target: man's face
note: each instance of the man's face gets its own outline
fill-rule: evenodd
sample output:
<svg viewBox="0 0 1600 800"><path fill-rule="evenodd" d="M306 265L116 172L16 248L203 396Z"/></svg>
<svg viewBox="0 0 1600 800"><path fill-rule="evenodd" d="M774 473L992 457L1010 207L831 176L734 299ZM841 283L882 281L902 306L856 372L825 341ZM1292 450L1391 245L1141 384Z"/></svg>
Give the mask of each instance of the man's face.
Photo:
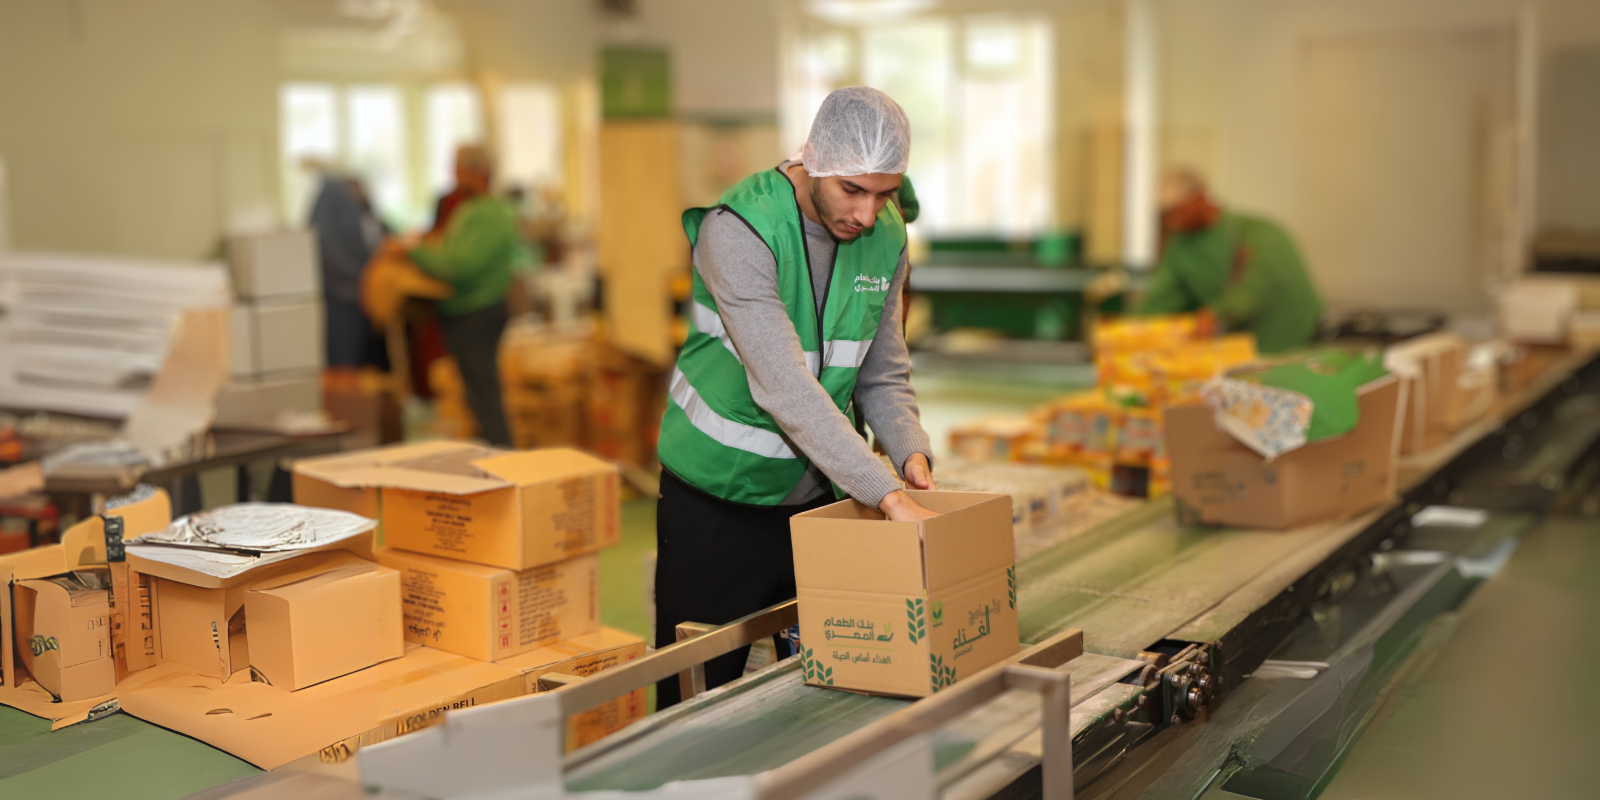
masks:
<svg viewBox="0 0 1600 800"><path fill-rule="evenodd" d="M487 193L490 185L490 176L487 171L464 164L458 163L455 168L457 186L466 190L469 194L478 195Z"/></svg>
<svg viewBox="0 0 1600 800"><path fill-rule="evenodd" d="M900 186L901 174L872 173L853 176L835 176L817 179L812 182L811 199L820 220L836 240L843 242L852 241L873 226L876 217Z"/></svg>

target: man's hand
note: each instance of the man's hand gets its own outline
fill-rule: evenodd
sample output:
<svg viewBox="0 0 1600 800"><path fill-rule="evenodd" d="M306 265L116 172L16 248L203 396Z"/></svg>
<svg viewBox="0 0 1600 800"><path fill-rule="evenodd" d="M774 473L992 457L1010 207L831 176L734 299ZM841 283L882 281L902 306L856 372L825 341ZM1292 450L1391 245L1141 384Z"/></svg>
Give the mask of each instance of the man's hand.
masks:
<svg viewBox="0 0 1600 800"><path fill-rule="evenodd" d="M911 488L922 490L936 490L927 455L920 453L914 453L905 462L903 469L907 484Z"/></svg>
<svg viewBox="0 0 1600 800"><path fill-rule="evenodd" d="M936 516L937 512L932 511L918 504L904 490L897 490L885 496L879 503L879 508L887 517L890 521L903 522L918 522Z"/></svg>

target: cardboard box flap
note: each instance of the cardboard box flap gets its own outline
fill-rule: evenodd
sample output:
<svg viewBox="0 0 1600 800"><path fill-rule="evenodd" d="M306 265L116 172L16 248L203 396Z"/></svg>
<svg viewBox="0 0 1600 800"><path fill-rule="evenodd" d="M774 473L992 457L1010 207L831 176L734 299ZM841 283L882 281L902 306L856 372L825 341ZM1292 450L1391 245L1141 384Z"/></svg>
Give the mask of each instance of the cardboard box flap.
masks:
<svg viewBox="0 0 1600 800"><path fill-rule="evenodd" d="M611 464L577 450L561 448L552 448L499 455L477 459L471 462L475 466L506 481L521 485L528 485L564 477L616 469Z"/></svg>
<svg viewBox="0 0 1600 800"><path fill-rule="evenodd" d="M445 454L467 452L470 458L482 458L487 454L497 452L480 446L448 441L432 441L363 451L350 454L342 454L297 460L295 464L295 472L346 488L359 488L378 484L358 482L351 479L350 474L374 468L393 466Z"/></svg>
<svg viewBox="0 0 1600 800"><path fill-rule="evenodd" d="M123 539L129 539L163 530L171 524L171 505L168 493L163 489L142 483L134 492L107 502L105 515L120 517L123 521Z"/></svg>
<svg viewBox="0 0 1600 800"><path fill-rule="evenodd" d="M917 524L887 522L881 512L850 500L800 514L791 518L792 537L795 545L795 565L797 584L807 589L870 592L915 597L924 596L926 587L920 528Z"/></svg>
<svg viewBox="0 0 1600 800"><path fill-rule="evenodd" d="M340 472L337 479L329 482L342 488L380 487L393 489L461 495L474 494L506 488L509 484L505 481L488 475L458 475L391 466L383 466Z"/></svg>
<svg viewBox="0 0 1600 800"><path fill-rule="evenodd" d="M1012 526L1013 516L1010 496L979 492L923 491L910 490L909 494L919 503L940 514L921 523L925 550L927 587L931 591L958 584L979 576L1009 567L1016 561Z"/></svg>

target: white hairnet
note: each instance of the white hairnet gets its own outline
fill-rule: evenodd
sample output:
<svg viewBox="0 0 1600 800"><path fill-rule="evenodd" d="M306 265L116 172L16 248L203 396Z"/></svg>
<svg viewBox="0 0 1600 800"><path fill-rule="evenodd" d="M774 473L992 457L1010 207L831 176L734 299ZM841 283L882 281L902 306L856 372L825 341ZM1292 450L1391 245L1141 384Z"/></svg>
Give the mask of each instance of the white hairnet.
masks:
<svg viewBox="0 0 1600 800"><path fill-rule="evenodd" d="M836 89L825 98L815 117L801 154L801 160L808 174L814 178L863 175L872 173L899 174L906 172L910 145L910 126L904 111L894 100L881 91L864 86Z"/></svg>

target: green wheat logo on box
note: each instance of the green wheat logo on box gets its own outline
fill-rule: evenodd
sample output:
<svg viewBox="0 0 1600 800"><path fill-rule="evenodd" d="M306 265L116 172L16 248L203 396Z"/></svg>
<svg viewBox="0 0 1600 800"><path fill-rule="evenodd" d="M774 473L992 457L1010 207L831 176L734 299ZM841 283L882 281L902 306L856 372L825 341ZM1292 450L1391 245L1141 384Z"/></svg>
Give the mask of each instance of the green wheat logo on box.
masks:
<svg viewBox="0 0 1600 800"><path fill-rule="evenodd" d="M932 687L935 692L943 688L953 685L956 680L956 671L954 666L944 666L941 655L930 655L930 667Z"/></svg>
<svg viewBox="0 0 1600 800"><path fill-rule="evenodd" d="M935 627L942 625L943 621L943 606L942 601L935 601L931 603L932 620Z"/></svg>
<svg viewBox="0 0 1600 800"><path fill-rule="evenodd" d="M1016 610L1015 568L1014 565L1007 568L1007 579L1008 599L1010 610Z"/></svg>
<svg viewBox="0 0 1600 800"><path fill-rule="evenodd" d="M912 644L916 644L926 636L925 628L923 600L908 598L906 602L908 619L907 624L907 639Z"/></svg>
<svg viewBox="0 0 1600 800"><path fill-rule="evenodd" d="M813 682L833 686L832 668L819 663L815 657L813 649L807 648L802 645L800 649L800 654L803 671L804 680L809 683Z"/></svg>

